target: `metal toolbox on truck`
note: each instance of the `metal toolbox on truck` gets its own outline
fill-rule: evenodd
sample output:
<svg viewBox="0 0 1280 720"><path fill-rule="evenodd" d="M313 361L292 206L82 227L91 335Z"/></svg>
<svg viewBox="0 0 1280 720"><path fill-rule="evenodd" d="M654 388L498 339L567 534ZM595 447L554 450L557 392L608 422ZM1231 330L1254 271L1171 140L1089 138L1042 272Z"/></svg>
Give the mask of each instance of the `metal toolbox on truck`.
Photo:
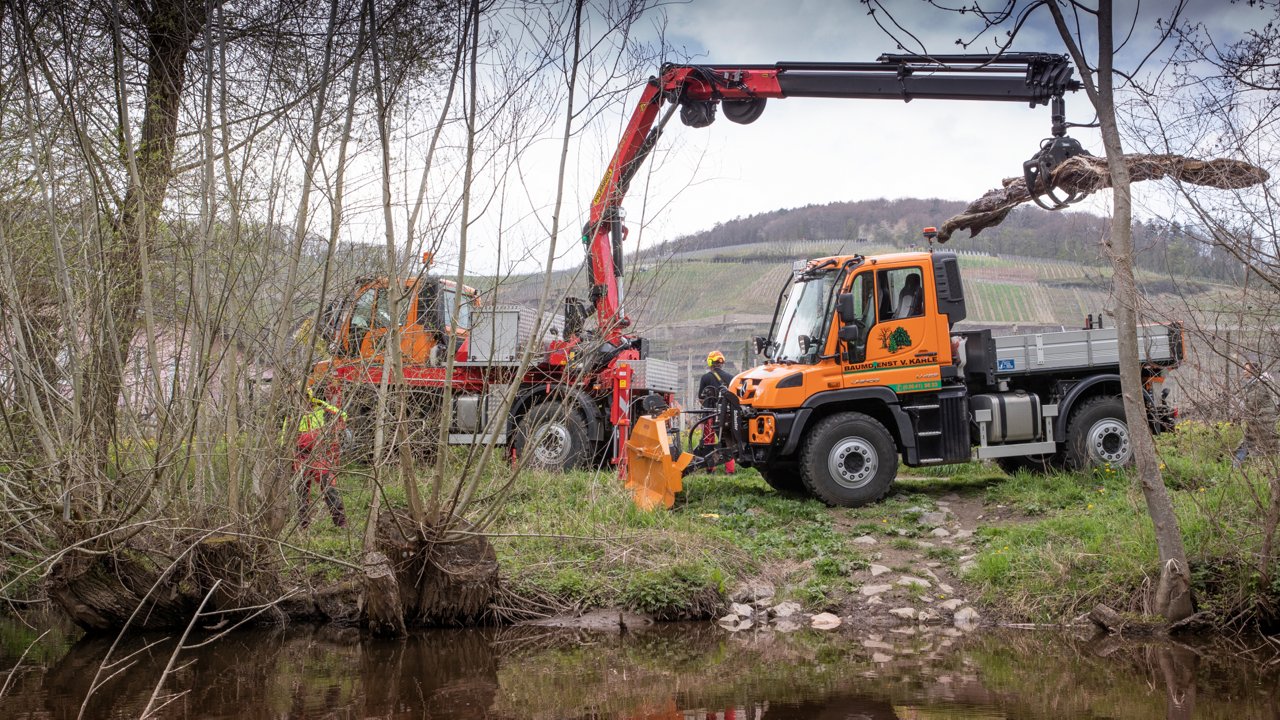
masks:
<svg viewBox="0 0 1280 720"><path fill-rule="evenodd" d="M633 388L637 390L646 390L667 393L678 392L680 384L679 369L676 363L654 358L647 358L639 360L621 360L618 364L630 366L632 373Z"/></svg>
<svg viewBox="0 0 1280 720"><path fill-rule="evenodd" d="M532 309L516 305L499 305L483 308L472 313L472 325L469 331L468 360L461 365L514 365L518 363L524 349L534 338L537 313ZM552 339L557 338L564 328L563 316L553 313L544 313L535 351L544 351Z"/></svg>

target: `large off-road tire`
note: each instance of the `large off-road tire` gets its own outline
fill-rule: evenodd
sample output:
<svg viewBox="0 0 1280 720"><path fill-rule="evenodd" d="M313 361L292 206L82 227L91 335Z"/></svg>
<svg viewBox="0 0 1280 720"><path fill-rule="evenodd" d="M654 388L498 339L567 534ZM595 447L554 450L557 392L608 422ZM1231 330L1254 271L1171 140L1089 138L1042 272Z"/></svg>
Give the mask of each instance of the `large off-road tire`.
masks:
<svg viewBox="0 0 1280 720"><path fill-rule="evenodd" d="M577 408L554 400L548 400L535 405L526 412L519 422L513 444L517 456L522 458L525 468L555 471L564 471L582 466L589 457L586 426Z"/></svg>
<svg viewBox="0 0 1280 720"><path fill-rule="evenodd" d="M809 495L800 474L798 465L793 462L777 463L766 466L758 466L757 469L768 485L781 494L790 496L803 497Z"/></svg>
<svg viewBox="0 0 1280 720"><path fill-rule="evenodd" d="M898 452L893 438L880 422L862 413L845 412L822 419L808 434L801 455L800 472L804 485L812 495L831 506L857 507L878 501L887 493L896 475L898 463Z"/></svg>
<svg viewBox="0 0 1280 720"><path fill-rule="evenodd" d="M1092 398L1084 402L1073 410L1068 424L1065 454L1068 466L1075 470L1104 466L1121 467L1132 464L1134 456L1122 400L1114 396Z"/></svg>

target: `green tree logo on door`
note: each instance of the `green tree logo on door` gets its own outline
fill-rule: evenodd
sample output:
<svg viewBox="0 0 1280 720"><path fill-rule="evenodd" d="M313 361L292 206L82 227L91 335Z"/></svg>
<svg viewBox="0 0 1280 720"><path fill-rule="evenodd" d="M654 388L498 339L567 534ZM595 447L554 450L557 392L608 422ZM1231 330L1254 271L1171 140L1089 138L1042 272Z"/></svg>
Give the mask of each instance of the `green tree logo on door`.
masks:
<svg viewBox="0 0 1280 720"><path fill-rule="evenodd" d="M879 337L882 348L887 350L891 353L895 353L911 346L913 341L905 327L899 326L891 330L887 326L880 329Z"/></svg>

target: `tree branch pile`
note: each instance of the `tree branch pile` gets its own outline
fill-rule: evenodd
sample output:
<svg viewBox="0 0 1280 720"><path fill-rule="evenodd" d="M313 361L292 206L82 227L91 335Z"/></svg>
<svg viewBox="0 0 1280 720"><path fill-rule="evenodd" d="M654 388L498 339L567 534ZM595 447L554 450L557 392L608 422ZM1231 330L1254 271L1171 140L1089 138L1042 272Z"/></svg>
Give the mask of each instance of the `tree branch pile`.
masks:
<svg viewBox="0 0 1280 720"><path fill-rule="evenodd" d="M1263 169L1244 161L1222 158L1205 161L1172 154L1126 154L1123 159L1128 167L1132 182L1170 178L1183 182L1222 189L1239 189L1263 183L1269 179L1269 174ZM950 218L939 229L938 242L947 242L957 230L968 229L972 238L987 228L1000 224L1013 208L1032 199L1024 177L1004 178L1001 188L991 190L968 205L963 212ZM1052 187L1062 192L1083 197L1112 185L1106 158L1086 155L1069 158L1051 172Z"/></svg>

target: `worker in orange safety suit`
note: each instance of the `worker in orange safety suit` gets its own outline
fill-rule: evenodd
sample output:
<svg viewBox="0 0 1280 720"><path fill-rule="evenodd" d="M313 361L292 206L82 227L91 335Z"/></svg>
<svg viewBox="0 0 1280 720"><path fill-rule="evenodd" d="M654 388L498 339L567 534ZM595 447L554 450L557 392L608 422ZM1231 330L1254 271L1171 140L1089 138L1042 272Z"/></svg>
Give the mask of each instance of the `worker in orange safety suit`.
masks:
<svg viewBox="0 0 1280 720"><path fill-rule="evenodd" d="M716 407L720 388L727 387L733 376L725 368L725 356L718 350L714 350L708 354L706 361L709 370L702 375L699 384L698 396L700 404L707 409ZM708 453L717 440L717 428L715 418L702 422L703 434L699 450ZM732 459L725 464L726 473L733 474L737 467Z"/></svg>
<svg viewBox="0 0 1280 720"><path fill-rule="evenodd" d="M299 526L305 529L310 523L311 485L318 484L335 525L340 528L347 526L344 506L336 485L340 453L340 441L347 417L344 411L318 397L308 388L307 393L311 409L302 414L298 421L293 462L293 476L298 479L297 490L299 497ZM281 437L287 437L290 420L286 418Z"/></svg>

